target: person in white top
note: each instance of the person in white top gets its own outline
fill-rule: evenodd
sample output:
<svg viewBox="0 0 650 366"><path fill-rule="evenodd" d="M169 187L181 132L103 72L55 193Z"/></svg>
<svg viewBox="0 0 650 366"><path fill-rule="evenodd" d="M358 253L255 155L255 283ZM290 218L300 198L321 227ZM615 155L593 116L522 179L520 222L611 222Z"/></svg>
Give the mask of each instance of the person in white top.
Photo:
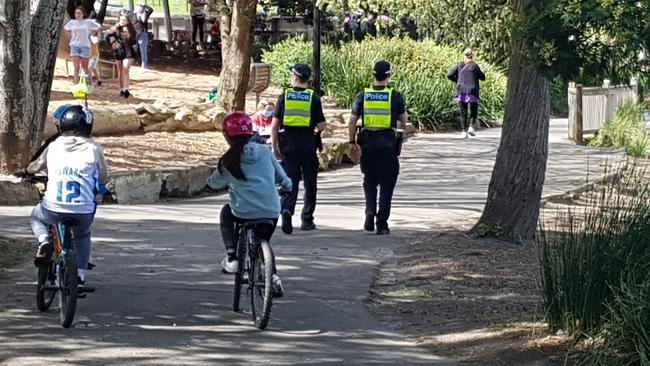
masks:
<svg viewBox="0 0 650 366"><path fill-rule="evenodd" d="M88 75L89 70L88 69L91 47L90 38L91 33L99 31L102 27L92 20L86 19L87 15L83 7L77 7L75 10L75 19L70 20L64 27L64 30L69 32L71 34L70 47L70 54L73 60L74 72L74 84L79 82L80 67L82 69L84 74Z"/></svg>
<svg viewBox="0 0 650 366"><path fill-rule="evenodd" d="M190 8L190 12L193 29L192 36L192 45L195 42L198 30L199 36L199 42L197 43L203 44L204 34L205 15L204 8L207 3L207 0L189 0Z"/></svg>
<svg viewBox="0 0 650 366"><path fill-rule="evenodd" d="M43 199L32 211L30 221L31 228L40 246L35 259L36 266L51 259L53 249L48 226L66 221L72 228L77 251L78 273L80 284L84 283L91 252L91 225L94 219L98 194L105 193L105 185L107 181L107 165L101 146L90 138L93 120L92 112L79 105L65 105L58 108L55 115L60 136L47 146L42 153L26 169L26 174L31 175L41 171L47 171L48 178L46 190Z"/></svg>

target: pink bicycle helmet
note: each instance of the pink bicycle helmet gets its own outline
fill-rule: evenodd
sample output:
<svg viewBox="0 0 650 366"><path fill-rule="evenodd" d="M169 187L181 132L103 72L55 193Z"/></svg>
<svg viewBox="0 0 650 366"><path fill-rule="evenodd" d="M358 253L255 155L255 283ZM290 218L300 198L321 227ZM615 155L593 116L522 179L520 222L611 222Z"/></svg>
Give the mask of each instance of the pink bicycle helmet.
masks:
<svg viewBox="0 0 650 366"><path fill-rule="evenodd" d="M251 118L247 114L243 112L234 112L227 115L224 119L222 126L223 131L230 137L234 137L240 135L253 135L253 126Z"/></svg>

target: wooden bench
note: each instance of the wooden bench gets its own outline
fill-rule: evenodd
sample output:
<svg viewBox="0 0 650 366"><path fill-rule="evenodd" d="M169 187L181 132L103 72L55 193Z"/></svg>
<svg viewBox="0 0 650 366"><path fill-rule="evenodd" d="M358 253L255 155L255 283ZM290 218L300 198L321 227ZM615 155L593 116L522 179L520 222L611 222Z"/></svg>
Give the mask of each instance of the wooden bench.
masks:
<svg viewBox="0 0 650 366"><path fill-rule="evenodd" d="M110 60L100 59L99 62L99 68L102 79L107 80L117 80L117 66L115 62ZM71 76L69 65L67 64L72 63L72 59L65 58L65 63L66 75Z"/></svg>
<svg viewBox="0 0 650 366"><path fill-rule="evenodd" d="M247 88L247 92L251 92L255 93L256 97L256 109L260 99L260 94L266 90L270 86L272 77L272 64L254 63L251 66L248 85Z"/></svg>

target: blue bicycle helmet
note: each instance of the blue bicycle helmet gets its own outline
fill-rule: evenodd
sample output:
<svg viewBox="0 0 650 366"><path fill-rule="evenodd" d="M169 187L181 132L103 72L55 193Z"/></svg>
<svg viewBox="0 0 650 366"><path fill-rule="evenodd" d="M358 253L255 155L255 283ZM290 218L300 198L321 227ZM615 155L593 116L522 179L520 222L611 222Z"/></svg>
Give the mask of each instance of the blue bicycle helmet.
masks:
<svg viewBox="0 0 650 366"><path fill-rule="evenodd" d="M92 113L90 110L79 105L71 105L67 104L59 107L54 113L54 117L57 123L59 131L62 135L76 135L89 137L92 131L92 127L94 118Z"/></svg>

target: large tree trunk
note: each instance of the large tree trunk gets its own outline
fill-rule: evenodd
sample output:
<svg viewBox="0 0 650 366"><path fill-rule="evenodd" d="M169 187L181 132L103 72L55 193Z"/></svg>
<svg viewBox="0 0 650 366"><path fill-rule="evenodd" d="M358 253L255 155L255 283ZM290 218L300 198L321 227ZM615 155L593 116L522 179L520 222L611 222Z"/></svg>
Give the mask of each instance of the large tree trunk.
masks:
<svg viewBox="0 0 650 366"><path fill-rule="evenodd" d="M501 139L489 187L486 205L481 218L473 229L476 234L506 238L519 242L524 242L534 238L538 220L541 196L544 183L548 151L548 143L550 104L550 85L548 80L540 74L537 67L526 57L524 41L520 39L513 39L509 68L507 98L505 116ZM517 0L514 7L522 14L526 0Z"/></svg>
<svg viewBox="0 0 650 366"><path fill-rule="evenodd" d="M53 76L60 30L66 3L56 0L8 0L0 2L0 57L0 172L8 173L24 168L29 161L32 153L37 150L41 142Z"/></svg>
<svg viewBox="0 0 650 366"><path fill-rule="evenodd" d="M222 38L222 67L220 77L217 104L224 112L243 111L245 107L245 101L249 77L250 61L253 36L253 24L258 0L236 0L229 6L225 0L220 0L214 5L218 10L220 15Z"/></svg>

